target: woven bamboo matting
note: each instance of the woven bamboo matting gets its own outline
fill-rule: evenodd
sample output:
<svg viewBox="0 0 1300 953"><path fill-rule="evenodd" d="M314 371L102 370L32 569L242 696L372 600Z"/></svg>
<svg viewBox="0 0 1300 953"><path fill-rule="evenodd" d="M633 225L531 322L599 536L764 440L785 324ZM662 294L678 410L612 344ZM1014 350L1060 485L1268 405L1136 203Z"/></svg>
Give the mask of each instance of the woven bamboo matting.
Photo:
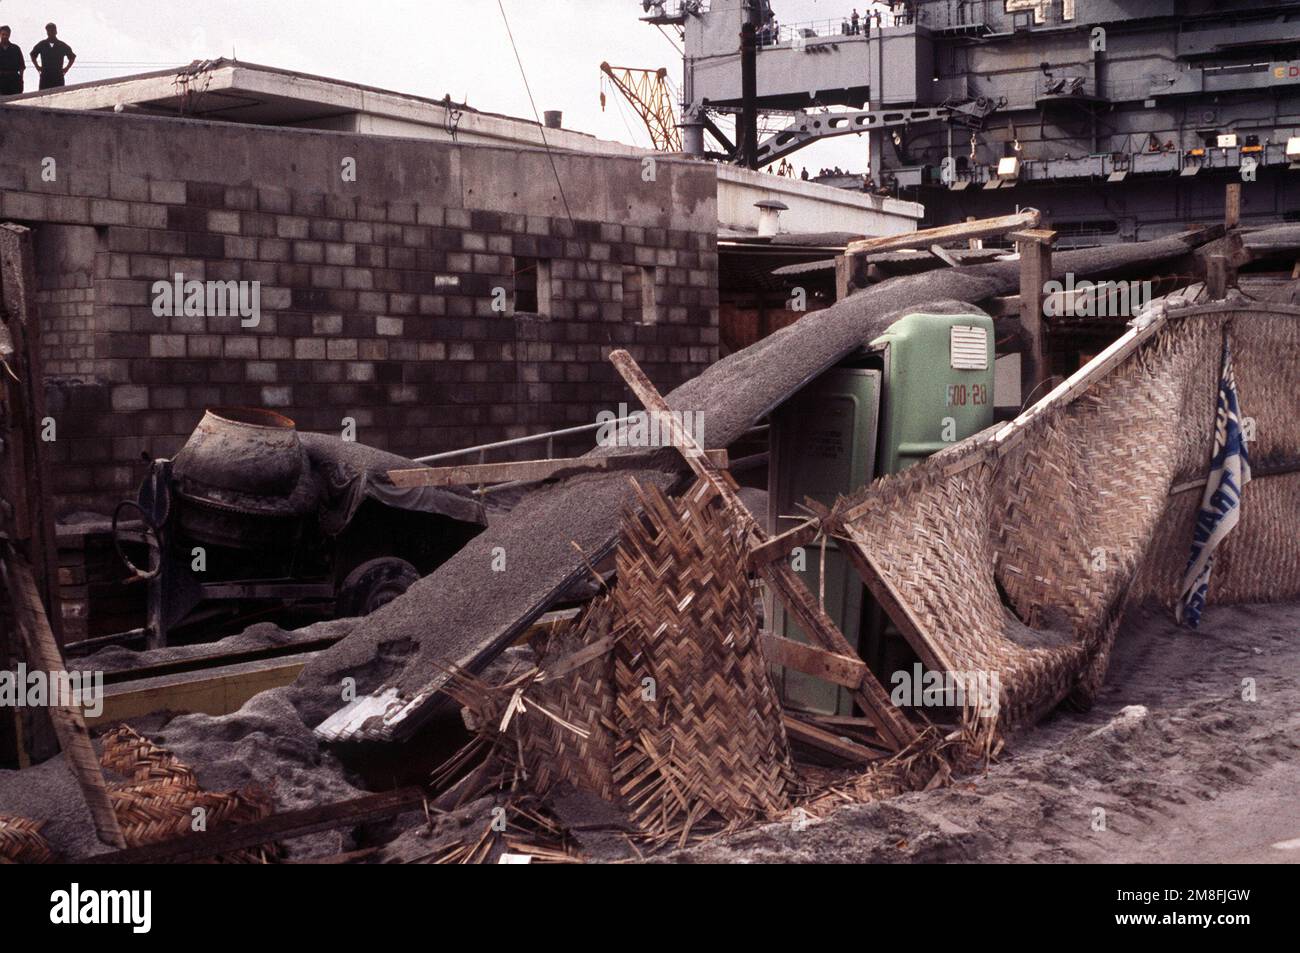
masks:
<svg viewBox="0 0 1300 953"><path fill-rule="evenodd" d="M540 795L562 780L622 806L650 839L684 841L692 831L779 814L788 807L793 776L779 703L770 681L758 636L754 597L748 583L743 541L711 488L700 482L675 501L635 484L639 507L626 513L617 557L618 581L610 593L594 600L567 631L539 647L540 657L533 671L493 687L460 674L448 684L498 753L515 764L530 790Z"/></svg>
<svg viewBox="0 0 1300 953"><path fill-rule="evenodd" d="M615 799L612 777L613 749L613 661L608 651L557 676L547 670L610 634L614 607L608 594L593 600L570 626L559 629L539 650L539 678L526 689L526 708L512 719L511 725L529 787L537 794L547 794L557 783L566 782L608 800Z"/></svg>
<svg viewBox="0 0 1300 953"><path fill-rule="evenodd" d="M617 735L613 776L619 795L643 829L664 836L686 837L700 821L711 816L730 822L775 815L787 807L792 771L779 702L770 680L759 640L753 593L749 587L741 529L726 516L715 492L699 481L676 501L667 500L658 490L634 485L641 511L627 511L617 556L616 616L627 633L614 645Z"/></svg>
<svg viewBox="0 0 1300 953"><path fill-rule="evenodd" d="M41 864L52 863L56 857L41 832L44 823L11 815L0 814L0 864Z"/></svg>
<svg viewBox="0 0 1300 953"><path fill-rule="evenodd" d="M1253 310L1209 309L1173 310L1150 338L1136 344L1109 372L1018 426L1020 439L1000 442L986 431L839 502L827 523L831 531L853 543L855 561L873 591L890 593L897 602L891 613L922 659L933 667L968 673L997 673L1002 689L998 717L1005 726L1031 721L1069 696L1086 703L1104 678L1113 636L1129 594L1172 602L1187 559L1199 491L1169 497L1173 486L1207 472L1212 451L1217 390L1225 333L1231 345L1242 412L1256 419L1256 440L1250 444L1253 466L1300 457L1300 316L1291 308ZM1295 599L1300 593L1300 474L1257 479L1244 492L1241 522L1218 551L1209 594L1210 602Z"/></svg>
<svg viewBox="0 0 1300 953"><path fill-rule="evenodd" d="M167 750L155 744L125 724L105 734L101 759L102 766L129 779L126 783L110 785L109 796L128 846L134 847L168 840L192 832L196 807L203 809L208 830L224 824L251 822L268 816L274 810L270 793L254 784L235 792L208 792L199 787L193 771ZM279 859L280 851L277 845L235 851L215 858L212 863L262 863Z"/></svg>

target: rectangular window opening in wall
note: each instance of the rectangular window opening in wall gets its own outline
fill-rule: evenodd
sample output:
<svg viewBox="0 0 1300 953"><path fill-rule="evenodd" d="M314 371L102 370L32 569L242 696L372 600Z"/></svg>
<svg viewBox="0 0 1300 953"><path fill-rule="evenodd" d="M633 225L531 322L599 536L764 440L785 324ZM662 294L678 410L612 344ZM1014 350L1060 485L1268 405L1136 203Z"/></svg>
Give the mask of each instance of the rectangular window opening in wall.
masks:
<svg viewBox="0 0 1300 953"><path fill-rule="evenodd" d="M651 266L626 265L623 269L623 315L626 322L641 324L656 324L658 319L656 296L656 269Z"/></svg>
<svg viewBox="0 0 1300 953"><path fill-rule="evenodd" d="M513 267L514 289L513 312L535 313L549 316L551 312L551 262L547 259L515 257Z"/></svg>

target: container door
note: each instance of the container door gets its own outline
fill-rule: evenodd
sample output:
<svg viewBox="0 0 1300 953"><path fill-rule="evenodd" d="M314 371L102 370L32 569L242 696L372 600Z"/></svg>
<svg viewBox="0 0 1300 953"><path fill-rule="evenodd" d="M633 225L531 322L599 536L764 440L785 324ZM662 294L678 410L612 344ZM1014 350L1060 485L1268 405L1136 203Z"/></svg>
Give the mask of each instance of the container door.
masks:
<svg viewBox="0 0 1300 953"><path fill-rule="evenodd" d="M797 520L780 518L806 515L797 507L807 496L826 505L868 483L874 474L881 373L877 370L833 368L772 414L770 513L770 527L777 533L796 525ZM856 649L858 643L864 588L858 576L833 541L827 541L825 561L825 610ZM853 704L847 691L796 671L785 671L777 675L787 706L827 714L850 714ZM819 592L821 547L811 544L792 565L815 599ZM806 643L807 638L778 605L774 607L773 632Z"/></svg>

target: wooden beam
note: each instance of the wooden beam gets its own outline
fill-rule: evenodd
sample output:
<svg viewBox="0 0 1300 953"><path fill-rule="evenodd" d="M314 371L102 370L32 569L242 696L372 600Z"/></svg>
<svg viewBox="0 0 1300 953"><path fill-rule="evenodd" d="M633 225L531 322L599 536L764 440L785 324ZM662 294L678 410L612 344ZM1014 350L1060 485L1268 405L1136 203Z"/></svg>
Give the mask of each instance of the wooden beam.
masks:
<svg viewBox="0 0 1300 953"><path fill-rule="evenodd" d="M90 726L108 725L154 712L163 711L222 715L236 711L253 696L263 691L292 683L315 653L304 653L299 655L243 662L231 665L136 679L106 686L101 714L87 719Z"/></svg>
<svg viewBox="0 0 1300 953"><path fill-rule="evenodd" d="M796 548L808 545L816 539L819 531L819 522L811 519L780 534L755 545L750 551L749 558L751 567L786 557Z"/></svg>
<svg viewBox="0 0 1300 953"><path fill-rule="evenodd" d="M639 452L598 457L565 458L487 463L442 467L427 467L391 470L386 474L393 485L404 488L427 486L471 486L518 481L535 482L580 473L637 469L646 465L651 455ZM708 454L712 463L721 469L727 469L729 462L727 450L709 450Z"/></svg>
<svg viewBox="0 0 1300 953"><path fill-rule="evenodd" d="M44 619L57 647L64 640L58 580L58 554L49 489L48 443L39 438L45 417L45 383L41 360L40 336L41 324L37 316L33 237L29 229L11 224L0 224L0 355L0 557L7 542L30 571ZM0 709L0 720L11 724L19 765L52 756L58 751L59 739L45 709ZM0 666L7 667L23 658L23 648L0 617ZM26 661L37 667L30 655Z"/></svg>
<svg viewBox="0 0 1300 953"><path fill-rule="evenodd" d="M928 668L938 671L956 671L955 667L940 647L931 644L924 626L902 597L880 570L868 552L850 540L844 545L843 550L877 602L898 628L904 638Z"/></svg>
<svg viewBox="0 0 1300 953"><path fill-rule="evenodd" d="M788 713L783 713L783 720L787 734L791 739L823 752L854 763L866 763L888 757L888 753L874 750L817 726L801 720Z"/></svg>
<svg viewBox="0 0 1300 953"><path fill-rule="evenodd" d="M947 265L955 267L960 265L960 262L938 244L932 244L928 250Z"/></svg>
<svg viewBox="0 0 1300 953"><path fill-rule="evenodd" d="M112 806L99 762L92 745L81 709L72 703L72 699L59 699L65 704L56 704L52 696L48 701L51 721L67 763L81 789L89 810L99 839L110 846L125 847L125 841ZM45 671L53 684L56 676L65 671L64 663L47 618L31 569L24 560L11 551L0 553L0 574L9 593L19 634L25 646L27 663L31 668Z"/></svg>
<svg viewBox="0 0 1300 953"><path fill-rule="evenodd" d="M868 666L859 658L828 651L809 644L785 638L766 632L760 638L765 655L769 662L810 675L839 686L854 690L859 687L864 677L871 675Z"/></svg>
<svg viewBox="0 0 1300 953"><path fill-rule="evenodd" d="M731 519L750 537L751 547L767 542L767 536L755 518L743 504L724 475L715 470L693 437L670 412L667 404L627 351L621 349L612 351L609 358L630 388L649 412L659 414L661 427L666 428L675 446L698 477L715 491ZM827 650L849 656L854 654L853 648L826 613L822 610L785 560L778 560L757 566L757 571L808 636ZM872 719L884 739L898 750L918 737L915 728L890 702L887 694L874 677L865 677L852 695L868 718Z"/></svg>
<svg viewBox="0 0 1300 953"><path fill-rule="evenodd" d="M927 249L933 244L945 242L997 236L1016 229L1037 227L1040 213L1033 209L1011 215L959 223L888 236L860 240L849 243L846 249L846 255L857 255L906 248Z"/></svg>
<svg viewBox="0 0 1300 953"><path fill-rule="evenodd" d="M392 791L369 795L347 801L284 812L244 824L219 826L207 831L190 833L167 841L79 858L77 863L100 864L158 863L188 863L239 850L254 848L268 843L385 819L419 807L424 803L424 794L419 788L410 787Z"/></svg>

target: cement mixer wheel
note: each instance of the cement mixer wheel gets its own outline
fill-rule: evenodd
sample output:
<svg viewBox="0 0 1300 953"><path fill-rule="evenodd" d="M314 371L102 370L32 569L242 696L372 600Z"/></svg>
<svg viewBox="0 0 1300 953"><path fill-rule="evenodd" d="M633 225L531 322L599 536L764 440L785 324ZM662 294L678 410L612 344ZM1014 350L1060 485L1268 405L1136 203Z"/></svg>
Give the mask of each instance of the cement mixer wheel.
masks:
<svg viewBox="0 0 1300 953"><path fill-rule="evenodd" d="M365 616L391 601L406 591L419 577L419 572L409 563L397 557L380 557L360 564L348 574L337 596L336 612L339 617Z"/></svg>

